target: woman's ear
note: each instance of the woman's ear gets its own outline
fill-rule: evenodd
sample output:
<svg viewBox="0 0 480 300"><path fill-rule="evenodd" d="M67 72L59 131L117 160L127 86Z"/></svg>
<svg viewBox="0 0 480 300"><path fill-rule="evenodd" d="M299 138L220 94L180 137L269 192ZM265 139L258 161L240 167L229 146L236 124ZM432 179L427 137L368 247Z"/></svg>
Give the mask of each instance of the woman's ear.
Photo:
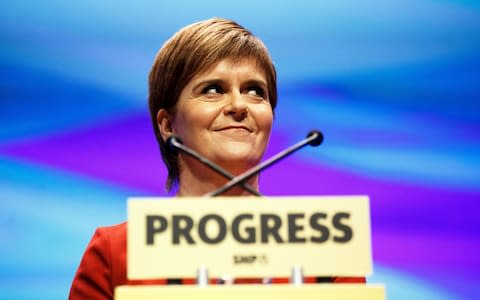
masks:
<svg viewBox="0 0 480 300"><path fill-rule="evenodd" d="M167 138L174 134L172 126L172 116L164 109L160 109L157 114L157 125L160 133L164 142Z"/></svg>

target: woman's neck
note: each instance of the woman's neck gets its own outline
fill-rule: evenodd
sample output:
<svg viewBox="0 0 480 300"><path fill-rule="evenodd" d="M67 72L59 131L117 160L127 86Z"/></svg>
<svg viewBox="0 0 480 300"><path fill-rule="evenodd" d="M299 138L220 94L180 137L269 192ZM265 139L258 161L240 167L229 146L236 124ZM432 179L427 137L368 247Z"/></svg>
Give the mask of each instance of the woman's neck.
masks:
<svg viewBox="0 0 480 300"><path fill-rule="evenodd" d="M206 166L196 161L188 161L188 163L182 164L180 165L179 188L176 196L202 196L215 190L226 184L229 180ZM252 194L244 189L240 186L235 186L221 195L223 196L252 196ZM258 191L258 175L254 175L245 182ZM238 168L227 170L235 176L240 174L248 169L248 167Z"/></svg>

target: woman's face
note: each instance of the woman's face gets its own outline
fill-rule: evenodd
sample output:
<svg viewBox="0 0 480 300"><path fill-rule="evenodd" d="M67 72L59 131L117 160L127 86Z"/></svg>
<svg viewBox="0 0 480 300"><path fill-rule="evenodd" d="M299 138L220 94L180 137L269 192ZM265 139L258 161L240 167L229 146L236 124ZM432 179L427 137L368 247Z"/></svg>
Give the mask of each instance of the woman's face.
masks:
<svg viewBox="0 0 480 300"><path fill-rule="evenodd" d="M264 71L251 59L245 59L237 61L230 59L224 59L209 69L195 76L183 89L177 102L172 122L172 133L179 136L185 144L234 173L242 172L258 163L263 155L270 136L273 118L273 114L268 95L267 81Z"/></svg>

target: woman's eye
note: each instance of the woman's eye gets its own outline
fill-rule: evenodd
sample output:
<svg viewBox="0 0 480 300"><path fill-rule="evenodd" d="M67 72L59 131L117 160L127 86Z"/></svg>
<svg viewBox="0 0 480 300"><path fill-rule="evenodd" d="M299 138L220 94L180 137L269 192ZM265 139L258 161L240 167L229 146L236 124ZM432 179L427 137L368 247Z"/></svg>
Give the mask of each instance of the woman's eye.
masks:
<svg viewBox="0 0 480 300"><path fill-rule="evenodd" d="M248 88L248 92L246 92L250 95L258 97L265 98L266 93L265 92L263 88L254 86L256 87L252 87Z"/></svg>
<svg viewBox="0 0 480 300"><path fill-rule="evenodd" d="M207 85L202 91L203 94L218 94L223 93L223 89L218 85Z"/></svg>

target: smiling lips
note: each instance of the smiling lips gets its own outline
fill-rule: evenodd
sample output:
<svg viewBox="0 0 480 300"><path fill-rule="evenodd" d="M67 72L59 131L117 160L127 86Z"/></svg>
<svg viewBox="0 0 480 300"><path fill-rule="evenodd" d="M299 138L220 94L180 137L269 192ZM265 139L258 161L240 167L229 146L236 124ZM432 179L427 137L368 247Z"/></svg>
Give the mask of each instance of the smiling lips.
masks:
<svg viewBox="0 0 480 300"><path fill-rule="evenodd" d="M244 125L231 125L229 126L221 127L221 128L214 131L246 131L250 132L254 131L252 130L248 127Z"/></svg>
<svg viewBox="0 0 480 300"><path fill-rule="evenodd" d="M216 130L215 131L223 134L232 135L238 135L243 136L248 135L254 131L248 127L244 125L232 125L230 126L226 126Z"/></svg>

